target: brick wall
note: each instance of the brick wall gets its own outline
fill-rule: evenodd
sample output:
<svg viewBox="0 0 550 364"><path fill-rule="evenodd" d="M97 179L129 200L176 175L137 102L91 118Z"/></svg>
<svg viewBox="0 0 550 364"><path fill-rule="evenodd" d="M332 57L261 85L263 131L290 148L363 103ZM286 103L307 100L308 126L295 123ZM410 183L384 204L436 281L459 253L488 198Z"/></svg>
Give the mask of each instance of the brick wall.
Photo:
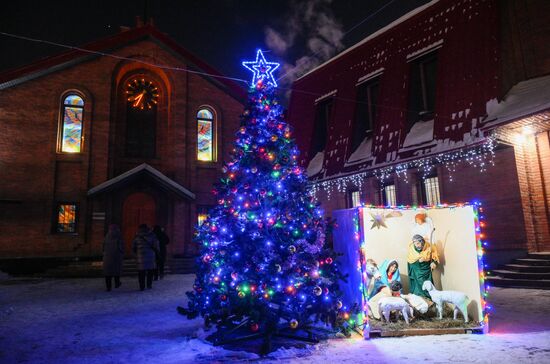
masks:
<svg viewBox="0 0 550 364"><path fill-rule="evenodd" d="M4 90L0 94L0 121L3 127L0 136L0 230L3 236L0 252L1 257L32 256L88 256L101 254L101 243L106 227L112 218L109 212L114 202L101 196L91 200L86 197L89 189L145 161L196 194L198 199L192 203L174 199L167 229L172 241L168 252L180 254L191 250L192 228L196 221L195 204L208 205L213 203L210 193L213 184L219 178L221 161L227 159L234 132L238 127L242 104L213 81L183 72L163 70L137 62L125 61L107 57L97 57ZM129 160L120 153L120 111L120 83L131 72L141 72L156 77L164 86L164 103L158 107L162 116L157 123L157 157L153 160ZM85 98L83 151L77 155L63 155L56 152L56 148L61 99L67 90L78 90ZM216 111L218 130L218 162L199 165L196 161L196 112L203 104L211 107ZM157 64L163 64L185 68L186 62L149 39L125 46L112 52L118 56L134 58ZM55 201L76 201L79 207L78 234L64 235L52 233L53 212ZM92 212L106 213L106 219L92 220Z"/></svg>
<svg viewBox="0 0 550 364"><path fill-rule="evenodd" d="M549 205L548 195L550 191L550 185L548 180L550 159L550 149L548 139L548 132L540 132L534 135L521 135L512 127L499 128L498 137L514 146L516 166L520 189L520 195L523 212L527 246L530 251L550 251Z"/></svg>
<svg viewBox="0 0 550 364"><path fill-rule="evenodd" d="M499 50L501 62L500 83L500 97L504 96L507 91L515 84L526 79L548 74L550 70L550 50L547 45L550 37L550 2L546 0L503 0L498 2L499 12L499 35L501 46Z"/></svg>

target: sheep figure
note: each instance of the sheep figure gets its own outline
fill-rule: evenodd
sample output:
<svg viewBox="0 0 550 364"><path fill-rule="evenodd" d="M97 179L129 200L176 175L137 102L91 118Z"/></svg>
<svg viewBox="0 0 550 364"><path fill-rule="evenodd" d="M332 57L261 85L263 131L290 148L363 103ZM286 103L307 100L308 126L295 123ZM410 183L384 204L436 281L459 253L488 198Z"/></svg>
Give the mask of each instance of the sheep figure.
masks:
<svg viewBox="0 0 550 364"><path fill-rule="evenodd" d="M412 294L404 294L400 296L405 299L411 306L422 314L424 314L428 311L429 307L427 302L426 301L426 300L419 296L411 293Z"/></svg>
<svg viewBox="0 0 550 364"><path fill-rule="evenodd" d="M390 297L381 297L378 304L379 310L381 313L381 318L383 317L389 323L390 315L391 311L396 311L401 312L406 323L409 324L409 314L412 319L413 317L413 309L403 298L399 297Z"/></svg>
<svg viewBox="0 0 550 364"><path fill-rule="evenodd" d="M446 291L444 290L440 291L436 289L431 281L425 281L423 284L422 289L428 292L436 306L438 313L438 318L442 320L443 307L443 303L447 302L454 304L455 308L454 309L453 319L456 320L458 311L460 311L464 318L464 322L468 324L468 319L467 306L469 301L468 297L464 293L456 291Z"/></svg>

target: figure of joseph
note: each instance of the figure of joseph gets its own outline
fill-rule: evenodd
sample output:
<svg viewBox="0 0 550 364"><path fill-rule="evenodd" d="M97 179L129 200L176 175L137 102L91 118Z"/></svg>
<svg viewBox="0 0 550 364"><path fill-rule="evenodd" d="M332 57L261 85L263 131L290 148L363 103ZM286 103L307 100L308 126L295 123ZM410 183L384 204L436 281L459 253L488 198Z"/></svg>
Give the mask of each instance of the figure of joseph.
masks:
<svg viewBox="0 0 550 364"><path fill-rule="evenodd" d="M410 284L410 293L423 297L431 298L427 291L422 290L423 281L430 281L433 283L432 271L436 268L439 263L439 258L435 247L425 241L425 240L421 235L415 234L412 239L413 240L409 247L407 260L408 264L408 272Z"/></svg>

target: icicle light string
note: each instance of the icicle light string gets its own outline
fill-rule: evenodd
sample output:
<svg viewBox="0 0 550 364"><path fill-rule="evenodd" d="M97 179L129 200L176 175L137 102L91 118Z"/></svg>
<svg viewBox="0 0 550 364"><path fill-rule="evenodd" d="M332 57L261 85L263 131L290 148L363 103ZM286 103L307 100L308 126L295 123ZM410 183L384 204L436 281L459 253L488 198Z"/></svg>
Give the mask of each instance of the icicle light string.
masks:
<svg viewBox="0 0 550 364"><path fill-rule="evenodd" d="M438 154L433 156L401 163L376 169L372 169L340 177L319 181L311 181L310 185L313 196L317 199L321 191L325 192L329 201L334 190L340 193L345 193L351 187L361 190L365 179L373 174L382 185L387 179L394 174L399 178L403 178L408 184L408 175L407 171L411 169L417 169L421 174L422 179L429 177L433 169L438 165L442 165L447 170L450 182L453 182L453 176L459 163L463 162L467 163L470 167L478 168L480 172L485 172L489 166L494 166L494 158L497 141L494 135L490 135L481 145Z"/></svg>

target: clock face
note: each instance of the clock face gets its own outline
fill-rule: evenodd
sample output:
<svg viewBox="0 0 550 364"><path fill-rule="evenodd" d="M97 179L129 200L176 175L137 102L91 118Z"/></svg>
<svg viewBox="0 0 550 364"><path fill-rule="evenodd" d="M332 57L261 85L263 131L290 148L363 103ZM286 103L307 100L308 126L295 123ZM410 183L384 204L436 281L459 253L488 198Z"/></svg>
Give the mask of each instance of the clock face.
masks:
<svg viewBox="0 0 550 364"><path fill-rule="evenodd" d="M134 79L127 84L126 95L127 93L127 101L135 108L142 110L146 110L150 109L157 104L159 95L158 93L158 89L153 82L140 78L142 79Z"/></svg>

